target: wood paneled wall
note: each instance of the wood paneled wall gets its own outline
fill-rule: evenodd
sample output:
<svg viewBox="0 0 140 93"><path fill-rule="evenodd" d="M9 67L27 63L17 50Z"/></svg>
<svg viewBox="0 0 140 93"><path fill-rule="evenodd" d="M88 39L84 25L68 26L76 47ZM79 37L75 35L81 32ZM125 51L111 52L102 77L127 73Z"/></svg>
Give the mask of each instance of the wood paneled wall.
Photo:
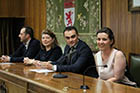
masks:
<svg viewBox="0 0 140 93"><path fill-rule="evenodd" d="M102 0L102 24L103 28L105 26L109 27L113 30L115 37L116 42L115 43L115 47L121 49L126 55L128 58L128 54L131 52L135 53L139 53L140 55L140 12L136 12L132 13L133 12L128 11L128 0Z"/></svg>
<svg viewBox="0 0 140 93"><path fill-rule="evenodd" d="M113 31L114 32L116 41L115 46L116 47L120 49L128 56L129 53L132 52L136 53L140 53L140 30L139 32L140 26L140 12L133 12L133 13L128 11L128 0L102 0L102 24L103 28L105 26L110 27ZM41 34L42 30L46 28L46 0L0 0L0 17L12 17L25 16L25 25L31 26L35 31L35 37L39 39L41 38Z"/></svg>
<svg viewBox="0 0 140 93"><path fill-rule="evenodd" d="M46 0L24 0L25 2L25 18L26 16L25 21L25 25L30 26L34 29L35 33L35 37L38 39L42 38L41 37L41 34L42 30L46 28Z"/></svg>
<svg viewBox="0 0 140 93"><path fill-rule="evenodd" d="M128 0L102 0L102 25L103 27L106 26L110 27L113 31L115 36L116 41L115 46L116 47L122 50L126 55L128 57L129 52L140 53L140 33L139 28L140 30L140 12L135 12L133 13L128 11ZM25 0L25 17L26 15L25 25L28 25L34 28L35 32L35 38L36 36L39 40L41 37L41 32L45 27L46 29L46 0Z"/></svg>
<svg viewBox="0 0 140 93"><path fill-rule="evenodd" d="M19 17L24 16L24 0L0 0L0 17Z"/></svg>
<svg viewBox="0 0 140 93"><path fill-rule="evenodd" d="M46 28L46 0L0 0L0 17L25 17L25 24L26 26L30 26L34 29L35 33L35 37L38 39L42 38L41 37L41 34L42 30Z"/></svg>

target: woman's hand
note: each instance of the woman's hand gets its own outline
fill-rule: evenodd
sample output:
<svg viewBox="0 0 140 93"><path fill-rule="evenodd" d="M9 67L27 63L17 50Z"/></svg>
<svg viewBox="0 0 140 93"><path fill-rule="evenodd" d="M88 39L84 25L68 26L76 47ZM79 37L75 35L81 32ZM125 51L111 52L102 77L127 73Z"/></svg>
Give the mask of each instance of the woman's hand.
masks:
<svg viewBox="0 0 140 93"><path fill-rule="evenodd" d="M44 69L44 68L47 69L52 70L53 69L53 65L48 61L49 62L40 62L36 65L39 66Z"/></svg>
<svg viewBox="0 0 140 93"><path fill-rule="evenodd" d="M27 57L25 58L24 59L24 64L26 65L30 65L34 63L36 61L34 59L30 59Z"/></svg>

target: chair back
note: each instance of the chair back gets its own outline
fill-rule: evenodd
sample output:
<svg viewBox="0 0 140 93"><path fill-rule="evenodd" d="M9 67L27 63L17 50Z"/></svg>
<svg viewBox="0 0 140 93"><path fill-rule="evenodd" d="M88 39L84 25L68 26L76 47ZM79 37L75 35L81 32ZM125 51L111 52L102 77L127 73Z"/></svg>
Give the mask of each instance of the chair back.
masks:
<svg viewBox="0 0 140 93"><path fill-rule="evenodd" d="M129 56L130 69L130 73L133 77L135 82L137 83L138 87L140 87L140 54L130 53Z"/></svg>

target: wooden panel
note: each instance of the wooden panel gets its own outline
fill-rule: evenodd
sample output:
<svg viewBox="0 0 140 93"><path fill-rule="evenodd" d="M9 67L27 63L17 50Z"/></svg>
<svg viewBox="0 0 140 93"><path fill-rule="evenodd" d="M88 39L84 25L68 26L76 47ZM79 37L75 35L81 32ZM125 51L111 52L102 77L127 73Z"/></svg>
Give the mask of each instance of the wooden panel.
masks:
<svg viewBox="0 0 140 93"><path fill-rule="evenodd" d="M20 87L20 86L9 82L5 82L8 89L8 93L27 93L26 90L27 92L26 87L24 88Z"/></svg>
<svg viewBox="0 0 140 93"><path fill-rule="evenodd" d="M132 18L132 35L133 33L132 39L133 39L132 43L133 51L131 52L138 53L139 55L140 51L140 12L136 12L138 13L133 13Z"/></svg>
<svg viewBox="0 0 140 93"><path fill-rule="evenodd" d="M110 27L113 31L115 36L116 41L115 46L116 47L120 49L126 54L126 55L128 59L128 55L130 52L139 53L140 53L140 46L139 48L140 44L140 30L139 32L140 26L140 12L137 12L133 13L128 11L128 0L102 0L102 25L103 27L106 26Z"/></svg>
<svg viewBox="0 0 140 93"><path fill-rule="evenodd" d="M25 14L26 18L25 21L25 25L30 26L34 29L35 33L35 37L38 39L42 38L41 37L41 34L42 30L46 28L46 0L25 0Z"/></svg>
<svg viewBox="0 0 140 93"><path fill-rule="evenodd" d="M24 0L0 0L0 17L15 17L24 16Z"/></svg>
<svg viewBox="0 0 140 93"><path fill-rule="evenodd" d="M14 77L12 77L8 75L1 73L0 74L0 79L4 81L11 82L16 82L16 84L22 87L26 87L27 86L26 82L21 80Z"/></svg>
<svg viewBox="0 0 140 93"><path fill-rule="evenodd" d="M40 85L29 84L28 89L29 87L28 91L32 93L58 93L50 89L46 89L39 86Z"/></svg>
<svg viewBox="0 0 140 93"><path fill-rule="evenodd" d="M1 79L3 80L0 79L0 84L2 86L6 86L4 87L8 90L5 91L9 91L6 93L26 93L27 89L25 88L28 86L23 87L19 85L18 85L16 80L13 82L9 81L5 79ZM13 78L12 77L12 79L13 79ZM1 93L1 90L0 92ZM2 91L2 93L3 93L3 92Z"/></svg>

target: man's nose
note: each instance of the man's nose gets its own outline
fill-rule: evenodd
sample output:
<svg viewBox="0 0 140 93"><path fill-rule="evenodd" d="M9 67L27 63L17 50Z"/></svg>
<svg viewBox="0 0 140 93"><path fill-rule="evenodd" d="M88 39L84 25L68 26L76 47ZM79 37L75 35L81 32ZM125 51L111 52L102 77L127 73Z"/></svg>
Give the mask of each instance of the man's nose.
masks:
<svg viewBox="0 0 140 93"><path fill-rule="evenodd" d="M74 39L71 38L68 40L72 41Z"/></svg>

